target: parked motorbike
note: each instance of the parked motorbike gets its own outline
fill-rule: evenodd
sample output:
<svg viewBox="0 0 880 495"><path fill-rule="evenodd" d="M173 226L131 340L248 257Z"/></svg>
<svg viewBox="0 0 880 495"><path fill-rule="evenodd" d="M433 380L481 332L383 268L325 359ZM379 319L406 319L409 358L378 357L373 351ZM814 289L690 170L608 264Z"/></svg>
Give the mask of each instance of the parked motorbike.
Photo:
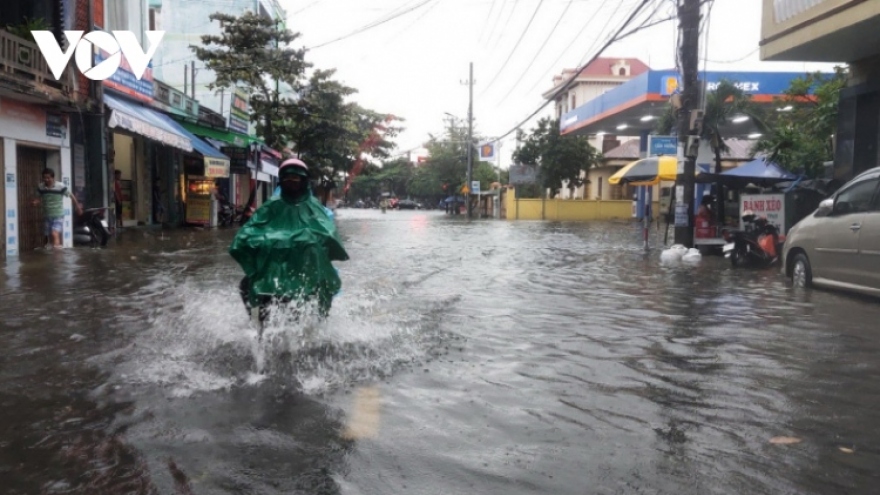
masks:
<svg viewBox="0 0 880 495"><path fill-rule="evenodd" d="M241 224L244 212L244 207L235 207L227 201L220 202L220 208L218 214L218 226L231 226L235 224Z"/></svg>
<svg viewBox="0 0 880 495"><path fill-rule="evenodd" d="M81 215L75 216L74 220L73 239L75 245L88 245L93 248L99 247L105 247L110 237L110 234L107 222L105 218L105 211L109 208L96 208L84 209Z"/></svg>
<svg viewBox="0 0 880 495"><path fill-rule="evenodd" d="M759 217L753 213L748 212L742 216L745 229L741 230L729 230L724 232L724 237L727 242L723 248L724 256L730 259L733 266L741 266L749 263L761 266L770 266L778 260L786 237L779 233L779 229L764 217Z"/></svg>

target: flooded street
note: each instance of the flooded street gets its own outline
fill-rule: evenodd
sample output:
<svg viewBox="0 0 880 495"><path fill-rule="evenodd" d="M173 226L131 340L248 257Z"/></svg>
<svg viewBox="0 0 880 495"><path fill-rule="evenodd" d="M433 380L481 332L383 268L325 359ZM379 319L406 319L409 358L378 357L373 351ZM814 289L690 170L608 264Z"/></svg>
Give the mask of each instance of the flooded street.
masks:
<svg viewBox="0 0 880 495"><path fill-rule="evenodd" d="M732 269L722 257L706 257L699 266L661 266L658 249L644 253L639 229L630 224L469 221L438 212L358 210L339 210L337 221L351 260L336 264L344 283L327 321L270 325L261 345L236 293L241 271L226 252L235 231L129 230L107 250L74 249L25 255L0 270L0 492L7 494L448 494L803 494L876 493L880 471L880 430L876 429L880 397L880 304L874 300L827 292L791 290L776 270ZM653 246L663 241L655 230Z"/></svg>

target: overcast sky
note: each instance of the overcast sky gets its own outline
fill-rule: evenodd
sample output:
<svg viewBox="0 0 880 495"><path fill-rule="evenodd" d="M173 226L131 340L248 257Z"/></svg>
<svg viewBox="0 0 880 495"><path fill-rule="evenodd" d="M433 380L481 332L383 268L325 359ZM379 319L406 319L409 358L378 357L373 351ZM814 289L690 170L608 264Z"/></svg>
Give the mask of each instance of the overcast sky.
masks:
<svg viewBox="0 0 880 495"><path fill-rule="evenodd" d="M443 132L445 111L465 119L468 105L468 63L474 63L474 112L476 133L493 138L509 132L543 104L541 94L552 87L552 77L565 68L575 68L588 60L642 0L279 0L288 13L289 29L302 34L298 42L310 49L306 58L321 69L337 68L337 79L360 91L352 98L367 108L404 117L406 130L397 140L401 152L418 147L428 139L428 134ZM708 70L800 71L826 69L830 66L818 64L760 62L759 55L761 0L716 0L709 21ZM668 21L613 44L602 56L637 57L656 70L674 68L676 23ZM650 6L660 6L653 18L660 19L674 15L673 0L651 0ZM506 168L515 137L512 133L502 142L502 166ZM537 117L550 115L549 105ZM530 130L535 119L522 126ZM643 21L650 12L637 18Z"/></svg>

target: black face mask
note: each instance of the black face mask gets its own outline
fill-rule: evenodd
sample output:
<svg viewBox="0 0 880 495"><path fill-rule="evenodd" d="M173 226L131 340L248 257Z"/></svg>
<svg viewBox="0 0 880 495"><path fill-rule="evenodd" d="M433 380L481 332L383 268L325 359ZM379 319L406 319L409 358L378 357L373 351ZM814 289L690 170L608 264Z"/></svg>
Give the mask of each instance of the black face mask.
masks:
<svg viewBox="0 0 880 495"><path fill-rule="evenodd" d="M286 176L282 179L280 184L282 196L289 198L296 198L304 194L307 189L307 179L296 175L292 176L299 178L299 181L291 180L285 180L291 176Z"/></svg>

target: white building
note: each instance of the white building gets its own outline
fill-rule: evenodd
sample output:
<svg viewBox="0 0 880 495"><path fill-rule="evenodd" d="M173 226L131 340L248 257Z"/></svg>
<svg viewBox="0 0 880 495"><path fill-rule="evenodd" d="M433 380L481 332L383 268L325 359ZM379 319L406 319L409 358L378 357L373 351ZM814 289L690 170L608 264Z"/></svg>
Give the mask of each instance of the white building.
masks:
<svg viewBox="0 0 880 495"><path fill-rule="evenodd" d="M553 78L553 87L541 95L545 99L554 99L554 116L558 118L581 105L597 98L609 91L648 71L649 67L640 60L633 58L598 58L582 69L564 91L559 91L575 74L577 69L566 69ZM605 134L593 137L589 142L602 153L618 147L630 137ZM596 197L598 190L591 193L585 190L585 186L572 190L564 186L560 192L559 197L565 199L585 199L589 197ZM592 187L599 187L595 183Z"/></svg>

